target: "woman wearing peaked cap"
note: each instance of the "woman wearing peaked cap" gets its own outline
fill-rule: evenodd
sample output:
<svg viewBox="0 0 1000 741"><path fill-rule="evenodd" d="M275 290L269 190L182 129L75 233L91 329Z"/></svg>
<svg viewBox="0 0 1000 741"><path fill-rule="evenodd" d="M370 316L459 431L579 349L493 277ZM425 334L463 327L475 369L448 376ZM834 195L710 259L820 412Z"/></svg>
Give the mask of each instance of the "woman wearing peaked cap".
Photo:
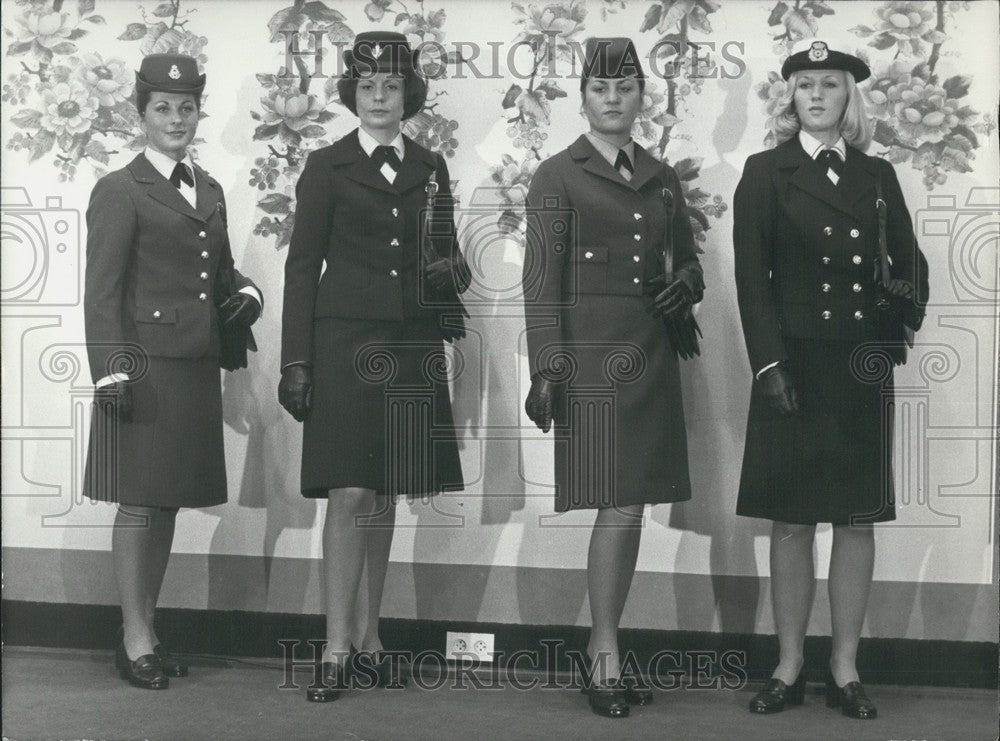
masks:
<svg viewBox="0 0 1000 741"><path fill-rule="evenodd" d="M622 684L617 631L634 573L646 504L684 501L691 497L678 357L668 338L664 319L684 318L702 297L704 284L682 190L675 170L652 157L631 139L631 129L642 102L644 75L635 48L628 38L588 39L581 85L582 107L590 129L566 149L541 163L528 189L529 228L523 278L531 387L524 407L530 419L545 433L554 422L555 446L556 510L597 509L588 556L588 586L593 626L588 647L595 682L587 690L595 713L613 717L627 716L630 706L650 703L653 694L633 678ZM665 248L672 248L672 280L665 285Z"/></svg>
<svg viewBox="0 0 1000 741"><path fill-rule="evenodd" d="M892 407L883 403L892 390L892 364L903 360L904 345L881 346L886 322L901 331L919 329L928 292L926 261L916 244L909 214L892 165L863 153L871 141L870 125L856 84L870 75L862 59L834 49L824 40L807 40L785 61L781 73L788 83L772 127L779 146L749 157L734 197L734 248L739 307L751 368L754 374L737 513L772 520L771 552L772 598L781 656L770 683L749 703L752 713L773 713L804 700L803 646L814 589L813 545L816 523L833 523L833 543L829 580L833 640L826 703L853 718L875 718L877 710L859 683L856 655L874 564L874 523L894 519L892 452ZM884 204L886 240L880 240L879 198ZM886 371L877 378L870 371L876 366Z"/></svg>
<svg viewBox="0 0 1000 741"><path fill-rule="evenodd" d="M254 347L249 327L261 313L262 298L255 286L235 269L227 233L225 199L220 185L194 162L187 150L197 130L201 94L206 80L193 58L175 53L146 56L136 74L136 103L147 146L131 163L96 182L88 207L84 312L90 369L97 386L84 490L90 498L119 504L111 546L123 615L122 639L117 647L116 664L123 678L146 690L167 688L169 676L184 676L188 669L161 647L154 628L154 612L170 552L178 507L210 507L227 501L219 367L233 370L246 365L246 346Z"/></svg>
<svg viewBox="0 0 1000 741"><path fill-rule="evenodd" d="M470 276L456 243L449 175L444 159L401 134L400 123L422 109L427 90L404 35L388 32L359 33L352 49L345 52L346 74L337 84L341 100L360 120L360 127L331 145L311 153L297 185L296 221L285 266L280 402L295 419L304 422L301 487L304 496L327 499L323 537L326 594L327 642L320 668L322 681L307 690L307 700L321 703L337 699L345 686L347 658L366 663L365 676L383 687L400 679L384 650L377 625L394 527L396 498L434 495L445 488L460 489L463 483L448 389L442 339L454 340L464 332L451 328L462 318L458 294L467 288ZM420 220L434 182L437 190L430 229L434 235L428 257Z"/></svg>

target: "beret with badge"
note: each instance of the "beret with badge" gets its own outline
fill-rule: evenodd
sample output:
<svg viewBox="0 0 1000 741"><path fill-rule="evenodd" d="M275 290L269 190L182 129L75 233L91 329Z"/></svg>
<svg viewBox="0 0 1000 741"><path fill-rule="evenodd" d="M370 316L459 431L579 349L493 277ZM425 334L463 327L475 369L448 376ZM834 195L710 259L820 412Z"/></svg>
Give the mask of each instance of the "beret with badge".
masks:
<svg viewBox="0 0 1000 741"><path fill-rule="evenodd" d="M871 72L867 64L857 56L833 49L827 41L816 39L807 39L799 42L794 46L792 54L787 58L782 66L781 73L783 79L788 80L792 73L805 70L843 70L851 73L857 83L870 77Z"/></svg>

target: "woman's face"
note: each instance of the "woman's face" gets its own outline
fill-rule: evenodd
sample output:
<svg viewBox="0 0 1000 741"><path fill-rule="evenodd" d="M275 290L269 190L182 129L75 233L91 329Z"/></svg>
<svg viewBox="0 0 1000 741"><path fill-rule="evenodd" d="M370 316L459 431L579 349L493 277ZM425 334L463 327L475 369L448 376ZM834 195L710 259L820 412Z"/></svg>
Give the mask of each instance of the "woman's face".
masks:
<svg viewBox="0 0 1000 741"><path fill-rule="evenodd" d="M637 78L632 76L619 79L589 78L584 89L583 110L593 132L607 136L626 136L630 134L634 122L642 103L642 96Z"/></svg>
<svg viewBox="0 0 1000 741"><path fill-rule="evenodd" d="M405 85L402 76L386 73L377 73L371 77L359 80L356 92L356 106L361 125L367 131L394 134L398 132L403 113Z"/></svg>
<svg viewBox="0 0 1000 741"><path fill-rule="evenodd" d="M848 95L846 73L841 70L798 71L793 97L794 104L802 129L811 134L839 132L840 123L847 103Z"/></svg>
<svg viewBox="0 0 1000 741"><path fill-rule="evenodd" d="M187 148L195 136L199 119L198 105L194 94L158 92L152 92L144 113L141 117L140 125L147 138L148 145L153 149L179 161L184 157Z"/></svg>

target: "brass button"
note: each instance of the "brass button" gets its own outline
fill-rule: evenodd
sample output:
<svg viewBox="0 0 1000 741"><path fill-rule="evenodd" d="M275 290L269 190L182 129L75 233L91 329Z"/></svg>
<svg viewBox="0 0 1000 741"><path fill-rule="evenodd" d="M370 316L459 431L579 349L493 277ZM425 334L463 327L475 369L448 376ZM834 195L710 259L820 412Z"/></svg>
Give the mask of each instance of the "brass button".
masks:
<svg viewBox="0 0 1000 741"><path fill-rule="evenodd" d="M862 257L859 255L854 255L852 258L852 262L856 265L860 265L862 261Z"/></svg>
<svg viewBox="0 0 1000 741"><path fill-rule="evenodd" d="M823 230L824 234L828 236L832 235L832 229L830 226L826 226Z"/></svg>
<svg viewBox="0 0 1000 741"><path fill-rule="evenodd" d="M399 209L394 207L392 210L392 213L393 217L398 217Z"/></svg>
<svg viewBox="0 0 1000 741"><path fill-rule="evenodd" d="M205 231L200 231L198 235L199 238L204 239L208 236L207 235Z"/></svg>
<svg viewBox="0 0 1000 741"><path fill-rule="evenodd" d="M585 258L589 260L593 258L594 254L592 251L588 251L586 252L585 253Z"/></svg>
<svg viewBox="0 0 1000 741"><path fill-rule="evenodd" d="M855 228L850 230L850 236L853 238L858 238L860 235L860 231Z"/></svg>
<svg viewBox="0 0 1000 741"><path fill-rule="evenodd" d="M161 317L161 313L159 310L155 310L152 315L154 319L158 319Z"/></svg>
<svg viewBox="0 0 1000 741"><path fill-rule="evenodd" d="M640 241L641 239L641 235L637 233L635 234L634 235L634 240L636 241Z"/></svg>
<svg viewBox="0 0 1000 741"><path fill-rule="evenodd" d="M207 251L202 251L201 254L201 258L207 260L209 257L209 252Z"/></svg>
<svg viewBox="0 0 1000 741"><path fill-rule="evenodd" d="M854 313L854 318L857 320L861 320L865 317L862 311L859 310Z"/></svg>
<svg viewBox="0 0 1000 741"><path fill-rule="evenodd" d="M395 269L391 269L389 272L389 276L393 278L399 277L398 276L398 271Z"/></svg>
<svg viewBox="0 0 1000 741"><path fill-rule="evenodd" d="M208 273L206 272L202 272L199 276L202 281L206 281L208 278Z"/></svg>
<svg viewBox="0 0 1000 741"><path fill-rule="evenodd" d="M633 279L633 283L635 284L639 284L640 283L640 279L638 277L634 277Z"/></svg>
<svg viewBox="0 0 1000 741"><path fill-rule="evenodd" d="M633 261L637 263L640 262L640 258L641 259L639 255L634 255L633 257Z"/></svg>
<svg viewBox="0 0 1000 741"><path fill-rule="evenodd" d="M204 301L203 302L207 300L207 294L203 292L201 293L200 293L198 297L200 301Z"/></svg>
<svg viewBox="0 0 1000 741"><path fill-rule="evenodd" d="M634 213L633 215L635 220L639 221L640 220L643 218L641 213Z"/></svg>
<svg viewBox="0 0 1000 741"><path fill-rule="evenodd" d="M822 291L825 292L829 292L831 289L831 285L828 283L823 283L822 286Z"/></svg>
<svg viewBox="0 0 1000 741"><path fill-rule="evenodd" d="M860 283L854 283L852 287L852 290L856 293L858 293L862 291L862 287Z"/></svg>
<svg viewBox="0 0 1000 741"><path fill-rule="evenodd" d="M824 256L822 259L823 264L828 264L830 263L830 259L828 256Z"/></svg>
<svg viewBox="0 0 1000 741"><path fill-rule="evenodd" d="M822 313L822 317L825 321L830 319L832 315L830 311L825 309Z"/></svg>
<svg viewBox="0 0 1000 741"><path fill-rule="evenodd" d="M390 246L394 247L399 246L399 241L397 238L393 238L390 242Z"/></svg>

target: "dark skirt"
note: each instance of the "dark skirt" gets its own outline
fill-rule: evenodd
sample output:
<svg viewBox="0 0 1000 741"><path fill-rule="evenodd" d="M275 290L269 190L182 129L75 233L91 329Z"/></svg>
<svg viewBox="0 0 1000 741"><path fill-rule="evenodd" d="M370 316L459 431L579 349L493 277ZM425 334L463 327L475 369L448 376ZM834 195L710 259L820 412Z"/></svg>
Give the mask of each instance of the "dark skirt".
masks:
<svg viewBox="0 0 1000 741"><path fill-rule="evenodd" d="M149 357L146 375L132 383L133 413L132 422L123 422L97 408L93 410L83 490L85 495L95 500L154 507L206 507L226 503L227 487L224 451L220 370L217 357L196 359Z"/></svg>
<svg viewBox="0 0 1000 741"><path fill-rule="evenodd" d="M304 497L326 497L328 489L358 487L393 495L424 496L462 488L463 480L447 382L451 372L437 327L432 321L392 321L323 317L314 320L314 381L311 413L304 423L301 486Z"/></svg>
<svg viewBox="0 0 1000 741"><path fill-rule="evenodd" d="M687 501L691 497L686 434L678 361L670 348L662 320L649 312L648 302L642 297L582 294L576 306L563 313L566 368L570 374L554 407L556 511Z"/></svg>
<svg viewBox="0 0 1000 741"><path fill-rule="evenodd" d="M785 338L789 370L799 398L800 414L784 419L771 409L755 381L752 390L737 510L737 514L799 524L831 523L840 525L872 523L895 519L892 464L893 389L891 372L884 363L866 364L860 356L854 356L855 343L833 343L820 340Z"/></svg>

